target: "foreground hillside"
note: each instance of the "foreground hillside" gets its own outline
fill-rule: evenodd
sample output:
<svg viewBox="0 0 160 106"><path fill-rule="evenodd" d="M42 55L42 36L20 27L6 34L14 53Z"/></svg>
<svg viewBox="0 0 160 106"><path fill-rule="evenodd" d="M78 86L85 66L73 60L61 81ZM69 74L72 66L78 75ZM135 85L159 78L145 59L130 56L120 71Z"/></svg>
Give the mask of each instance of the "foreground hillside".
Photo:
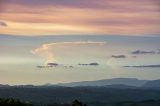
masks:
<svg viewBox="0 0 160 106"><path fill-rule="evenodd" d="M90 106L105 106L109 103L117 103L127 101L135 101L154 100L160 100L160 90L134 89L119 89L115 88L95 87L51 87L7 87L1 87L0 90L0 98L14 98L29 102L36 104L43 104L62 103L69 103L74 100L76 99L81 100L85 103Z"/></svg>
<svg viewBox="0 0 160 106"><path fill-rule="evenodd" d="M43 105L39 104L39 105L31 103L28 103L24 101L23 102L18 99L8 98L0 98L0 106L88 106L80 101L76 100L75 99L72 103L66 104L60 104L62 103L56 104L58 103L48 104Z"/></svg>
<svg viewBox="0 0 160 106"><path fill-rule="evenodd" d="M71 103L65 104L59 103L45 104L46 105L41 104L37 105L38 104L28 103L23 101L23 102L17 99L10 98L4 99L5 98L0 98L0 106L87 106L89 105L85 104L78 100L75 100ZM90 105L100 106L98 105L104 106L102 105L109 106L159 106L160 104L160 100L147 100L145 101L140 101L136 102L132 101L128 101L116 103L103 103L99 104L99 103L92 104Z"/></svg>

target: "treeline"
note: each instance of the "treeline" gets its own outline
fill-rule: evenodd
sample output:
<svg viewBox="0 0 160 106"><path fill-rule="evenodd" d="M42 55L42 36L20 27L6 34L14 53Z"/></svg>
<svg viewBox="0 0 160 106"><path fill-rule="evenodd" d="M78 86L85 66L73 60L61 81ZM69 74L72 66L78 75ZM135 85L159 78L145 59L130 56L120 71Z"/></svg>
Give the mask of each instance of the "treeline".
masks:
<svg viewBox="0 0 160 106"><path fill-rule="evenodd" d="M18 99L9 98L5 99L6 98L0 98L0 106L43 106L43 105L38 105L33 104L25 102L23 102ZM88 106L80 101L76 100L75 100L70 104L53 104L55 103L51 104L48 104L44 105L44 106Z"/></svg>
<svg viewBox="0 0 160 106"><path fill-rule="evenodd" d="M30 103L20 101L19 99L7 98L0 98L0 106L87 106L87 105L78 100L74 100L72 103L68 104L58 104L56 103L43 105L37 104L39 105ZM94 106L160 106L160 100L146 100L144 101L140 101L136 102L130 101L115 103L103 103L105 104L101 103L92 103L89 105Z"/></svg>
<svg viewBox="0 0 160 106"><path fill-rule="evenodd" d="M98 102L90 103L90 106L160 106L160 100L147 100L143 101L126 101L122 102L110 103L102 103Z"/></svg>
<svg viewBox="0 0 160 106"><path fill-rule="evenodd" d="M71 104L48 104L44 106L87 106L87 105L78 100L74 100Z"/></svg>
<svg viewBox="0 0 160 106"><path fill-rule="evenodd" d="M0 98L17 98L21 100L36 104L40 104L65 103L71 103L75 98L84 102L87 103L88 106L93 106L89 103L99 102L97 103L114 103L126 101L140 101L153 99L154 100L160 99L160 90L151 90L133 89L117 89L101 87L58 87L33 88L14 87L10 87L8 88L0 88ZM103 105L99 105L97 106L101 106Z"/></svg>
<svg viewBox="0 0 160 106"><path fill-rule="evenodd" d="M160 100L144 100L146 101L132 102L125 102L117 103L117 105L115 106L160 106Z"/></svg>
<svg viewBox="0 0 160 106"><path fill-rule="evenodd" d="M35 106L33 104L29 103L22 102L18 99L9 98L5 99L4 98L0 98L0 106Z"/></svg>

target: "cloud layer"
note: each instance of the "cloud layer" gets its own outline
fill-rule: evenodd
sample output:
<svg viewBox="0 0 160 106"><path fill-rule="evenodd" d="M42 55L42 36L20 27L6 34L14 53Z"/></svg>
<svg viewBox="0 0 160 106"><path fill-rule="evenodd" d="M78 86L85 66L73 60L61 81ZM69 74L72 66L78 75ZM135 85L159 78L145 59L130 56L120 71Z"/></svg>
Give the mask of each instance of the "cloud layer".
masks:
<svg viewBox="0 0 160 106"><path fill-rule="evenodd" d="M4 34L33 35L55 35L60 34L58 35L75 34L116 34L123 35L121 34L129 35L160 34L159 27L160 29L160 8L159 10L160 0L120 0L122 1L116 0L112 1L110 0L0 0L0 20L4 20L9 25L4 29L0 32Z"/></svg>

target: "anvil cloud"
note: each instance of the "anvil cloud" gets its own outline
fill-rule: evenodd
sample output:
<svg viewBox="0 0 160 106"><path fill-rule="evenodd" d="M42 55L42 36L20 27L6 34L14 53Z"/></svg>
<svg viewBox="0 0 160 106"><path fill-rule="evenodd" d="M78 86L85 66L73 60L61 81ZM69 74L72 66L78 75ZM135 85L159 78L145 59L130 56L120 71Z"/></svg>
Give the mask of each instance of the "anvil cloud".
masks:
<svg viewBox="0 0 160 106"><path fill-rule="evenodd" d="M91 54L93 48L94 49L98 46L102 46L106 44L106 42L102 42L90 41L76 41L74 42L59 42L44 44L42 46L35 49L31 51L34 55L37 55L45 59L46 59L46 63L52 62L56 61L56 57L60 56L59 55L63 56L66 55L71 61L72 57L73 56L79 56L83 54L84 53L85 55L90 54ZM89 48L88 50L85 48Z"/></svg>

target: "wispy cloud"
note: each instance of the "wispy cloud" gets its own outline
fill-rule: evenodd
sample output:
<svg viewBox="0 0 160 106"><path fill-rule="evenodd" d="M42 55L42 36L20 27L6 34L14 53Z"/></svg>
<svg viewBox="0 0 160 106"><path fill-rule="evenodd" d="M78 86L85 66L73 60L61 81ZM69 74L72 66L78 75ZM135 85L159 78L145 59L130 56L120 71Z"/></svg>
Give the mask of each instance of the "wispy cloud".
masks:
<svg viewBox="0 0 160 106"><path fill-rule="evenodd" d="M156 52L154 51L149 51L139 50L135 50L137 51L133 51L130 53L136 55L145 54L156 54Z"/></svg>
<svg viewBox="0 0 160 106"><path fill-rule="evenodd" d="M140 68L160 68L160 65L138 65L136 66L125 66L123 67L127 67Z"/></svg>
<svg viewBox="0 0 160 106"><path fill-rule="evenodd" d="M45 65L38 65L37 68L42 69L46 69L59 68L57 67L62 68L74 68L74 66L72 65L64 64L52 63L48 63Z"/></svg>
<svg viewBox="0 0 160 106"><path fill-rule="evenodd" d="M20 35L29 34L38 35L47 34L51 35L64 34L117 34L123 35L122 34L128 35L133 34L142 34L140 35L149 34L160 34L159 28L160 26L160 22L159 15L160 11L159 7L160 1L158 0L120 0L122 1L116 0L113 1L109 0L84 0L86 1L80 0L1 0L0 3L1 20L5 20L9 25L7 28L2 30L1 33L10 34L14 33Z"/></svg>
<svg viewBox="0 0 160 106"><path fill-rule="evenodd" d="M59 42L47 44L44 44L45 48L47 45L47 47L55 45L87 45L85 44L89 45L87 44L96 45L103 45L107 43L105 42L91 41L76 41L74 42Z"/></svg>

